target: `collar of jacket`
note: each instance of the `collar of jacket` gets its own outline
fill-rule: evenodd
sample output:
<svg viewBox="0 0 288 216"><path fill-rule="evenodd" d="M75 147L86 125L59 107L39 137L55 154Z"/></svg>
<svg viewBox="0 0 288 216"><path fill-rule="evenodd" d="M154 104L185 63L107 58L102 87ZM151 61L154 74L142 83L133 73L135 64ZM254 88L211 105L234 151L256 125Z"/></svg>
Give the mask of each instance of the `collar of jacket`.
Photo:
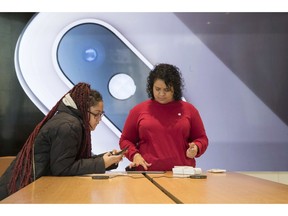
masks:
<svg viewBox="0 0 288 216"><path fill-rule="evenodd" d="M59 112L65 112L78 118L81 122L83 125L83 120L82 115L79 110L69 106L67 106L62 102L60 102L60 103L57 110Z"/></svg>

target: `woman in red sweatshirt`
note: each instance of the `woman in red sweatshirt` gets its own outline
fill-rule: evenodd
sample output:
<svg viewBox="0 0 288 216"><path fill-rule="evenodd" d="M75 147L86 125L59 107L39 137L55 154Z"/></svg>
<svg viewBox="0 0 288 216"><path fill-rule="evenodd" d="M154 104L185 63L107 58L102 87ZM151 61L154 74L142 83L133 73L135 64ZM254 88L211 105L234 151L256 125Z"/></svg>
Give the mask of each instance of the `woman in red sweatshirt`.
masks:
<svg viewBox="0 0 288 216"><path fill-rule="evenodd" d="M131 109L125 123L119 143L121 149L129 148L125 155L131 163L126 169L158 171L171 171L174 166L191 166L196 167L195 157L201 156L206 150L208 146L208 140L202 120L198 111L192 104L182 100L182 96L183 82L180 70L175 66L168 64L158 64L150 73L147 79L147 91L149 99L137 105Z"/></svg>

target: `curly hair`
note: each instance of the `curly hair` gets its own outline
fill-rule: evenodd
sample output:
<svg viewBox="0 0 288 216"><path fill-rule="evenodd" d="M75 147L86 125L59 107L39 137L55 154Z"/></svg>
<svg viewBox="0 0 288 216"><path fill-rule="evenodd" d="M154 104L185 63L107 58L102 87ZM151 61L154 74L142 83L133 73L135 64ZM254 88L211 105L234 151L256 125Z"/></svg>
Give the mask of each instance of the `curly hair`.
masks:
<svg viewBox="0 0 288 216"><path fill-rule="evenodd" d="M22 188L35 180L33 173L33 158L34 142L40 130L44 124L56 114L59 105L62 101L66 94L56 103L56 104L38 125L34 129L24 144L22 148L17 157L9 186L9 193L11 194ZM103 101L101 94L98 91L90 89L90 85L86 83L79 83L66 93L70 93L71 96L82 116L83 124L85 130L84 132L83 141L77 156L77 159L83 158L87 158L91 157L91 133L89 123L89 118L87 112L90 106L96 105L101 101Z"/></svg>
<svg viewBox="0 0 288 216"><path fill-rule="evenodd" d="M148 77L147 78L147 85L146 90L150 99L154 100L153 89L154 82L158 79L159 79L163 80L168 88L169 88L173 87L174 91L174 92L173 96L174 100L181 100L182 96L182 92L184 87L182 76L180 71L178 67L174 66L175 65L161 63L161 64L156 65L153 70L151 70Z"/></svg>

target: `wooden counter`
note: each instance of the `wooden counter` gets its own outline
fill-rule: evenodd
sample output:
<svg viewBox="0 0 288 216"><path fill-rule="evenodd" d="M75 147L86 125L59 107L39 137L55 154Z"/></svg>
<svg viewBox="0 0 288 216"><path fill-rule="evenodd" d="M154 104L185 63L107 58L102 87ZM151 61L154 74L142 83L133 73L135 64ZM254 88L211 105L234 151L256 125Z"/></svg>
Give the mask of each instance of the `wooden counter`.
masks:
<svg viewBox="0 0 288 216"><path fill-rule="evenodd" d="M238 173L207 173L207 179L176 178L172 177L172 172L168 172L163 175L157 174L149 175L155 183L159 184L162 187L169 193L183 203L192 203L227 204L231 203L238 204L238 203L251 204L278 203L288 203L288 185L278 183Z"/></svg>
<svg viewBox="0 0 288 216"><path fill-rule="evenodd" d="M42 177L14 194L1 201L0 203L63 203L61 204L70 203L112 203L116 204L121 203L175 203L146 178L141 174L137 174L139 175L119 176L107 179L94 180L90 177Z"/></svg>

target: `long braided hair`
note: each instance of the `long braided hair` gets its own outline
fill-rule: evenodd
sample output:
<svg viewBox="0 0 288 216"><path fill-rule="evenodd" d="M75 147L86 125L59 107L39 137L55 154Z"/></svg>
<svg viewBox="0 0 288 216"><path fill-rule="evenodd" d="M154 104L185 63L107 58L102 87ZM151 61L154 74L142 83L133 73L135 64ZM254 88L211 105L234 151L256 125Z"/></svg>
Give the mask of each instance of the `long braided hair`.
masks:
<svg viewBox="0 0 288 216"><path fill-rule="evenodd" d="M34 180L33 171L33 157L34 143L35 139L43 125L56 114L58 106L66 94L56 103L56 104L44 118L35 128L26 141L24 145L18 155L12 174L11 180L9 186L9 193L11 194L22 188L30 183ZM76 105L82 116L85 132L84 131L83 142L79 152L76 159L83 158L87 158L91 157L91 139L89 121L87 113L88 110L91 105L92 98L94 101L92 93L98 93L98 98L99 98L97 102L102 101L102 96L96 91L90 89L90 85L86 83L79 83L66 93L69 93Z"/></svg>

